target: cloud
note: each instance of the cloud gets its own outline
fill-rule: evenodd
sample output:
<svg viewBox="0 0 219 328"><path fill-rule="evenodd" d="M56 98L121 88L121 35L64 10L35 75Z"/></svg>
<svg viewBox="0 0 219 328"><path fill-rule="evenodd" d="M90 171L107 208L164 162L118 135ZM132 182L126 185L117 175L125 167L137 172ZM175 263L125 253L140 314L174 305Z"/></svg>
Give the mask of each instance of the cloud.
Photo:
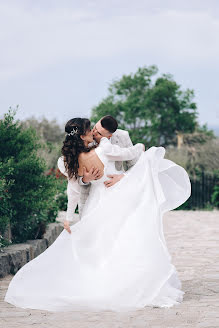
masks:
<svg viewBox="0 0 219 328"><path fill-rule="evenodd" d="M67 1L60 8L60 2L55 1L53 7L49 1L46 8L41 1L41 7L35 5L29 6L26 1L0 4L0 33L1 51L0 56L1 74L0 81L5 81L38 71L65 61L76 61L82 58L109 58L115 56L124 56L128 53L142 53L151 58L156 55L164 58L168 61L177 62L181 65L216 65L219 54L219 44L216 40L219 34L219 18L210 11L198 10L194 8L187 10L170 5L169 10L157 5L163 2L155 1L155 6L145 6L143 1L139 1L141 11L133 8L131 4L123 11L124 1L119 1L120 6L116 8L108 6L105 1L84 1L80 7L74 7Z"/></svg>

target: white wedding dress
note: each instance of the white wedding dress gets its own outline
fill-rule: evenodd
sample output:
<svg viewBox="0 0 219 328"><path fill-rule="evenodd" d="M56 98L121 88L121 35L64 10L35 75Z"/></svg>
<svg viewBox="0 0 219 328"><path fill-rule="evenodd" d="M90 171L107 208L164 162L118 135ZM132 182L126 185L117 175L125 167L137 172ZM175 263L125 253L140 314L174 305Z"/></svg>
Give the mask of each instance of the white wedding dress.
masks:
<svg viewBox="0 0 219 328"><path fill-rule="evenodd" d="M102 138L99 146L95 151L104 165L104 176L100 179L92 182L90 193L80 221L71 226L71 235L64 229L54 243L41 254L22 267L16 274L11 281L4 300L18 307L54 311L99 311L103 310L124 311L135 310L147 306L170 307L182 301L184 293L181 289L181 284L167 248L164 236L162 219L163 213L177 207L186 201L190 195L191 190L189 177L185 170L171 161L164 159L165 149L161 147L152 147L143 153L142 145L138 144L127 149L128 160L140 153L140 157L135 165L125 173L125 177L112 187L106 188L103 182L108 179L105 174L115 173L115 163L107 155L108 147L111 147L108 139ZM124 157L126 150L117 146L123 153Z"/></svg>

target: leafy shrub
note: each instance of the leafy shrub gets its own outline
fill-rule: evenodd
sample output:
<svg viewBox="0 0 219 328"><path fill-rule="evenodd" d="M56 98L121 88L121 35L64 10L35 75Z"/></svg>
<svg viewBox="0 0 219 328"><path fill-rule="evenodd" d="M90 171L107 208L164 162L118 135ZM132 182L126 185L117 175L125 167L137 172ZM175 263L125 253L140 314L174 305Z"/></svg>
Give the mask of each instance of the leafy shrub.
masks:
<svg viewBox="0 0 219 328"><path fill-rule="evenodd" d="M29 239L33 239L40 238L44 232L47 223L55 221L58 209L55 198L57 191L56 178L45 174L46 166L44 159L40 158L37 153L41 146L35 130L31 128L23 128L19 121L15 121L15 111L10 110L4 115L4 119L0 121L0 156L1 168L6 167L5 178L1 180L1 191L3 199L5 203L5 215L0 217L5 224L9 219L11 223L12 238L13 242L23 242ZM8 198L6 194L5 186L7 186L8 194Z"/></svg>
<svg viewBox="0 0 219 328"><path fill-rule="evenodd" d="M10 167L10 161L9 161L4 164L0 162L0 247L3 246L7 245L7 242L5 238L4 239L4 234L10 223L10 219L12 218L12 212L10 208L9 201L10 203L10 193L8 192L8 188L13 184L13 180L9 181L7 179L8 174L9 174L13 171Z"/></svg>
<svg viewBox="0 0 219 328"><path fill-rule="evenodd" d="M215 174L217 178L216 183L214 187L212 196L211 200L214 206L218 208L219 208L219 171L218 169L215 173Z"/></svg>
<svg viewBox="0 0 219 328"><path fill-rule="evenodd" d="M217 185L214 187L214 191L212 195L212 203L216 206L214 207L218 207L219 209L219 185Z"/></svg>

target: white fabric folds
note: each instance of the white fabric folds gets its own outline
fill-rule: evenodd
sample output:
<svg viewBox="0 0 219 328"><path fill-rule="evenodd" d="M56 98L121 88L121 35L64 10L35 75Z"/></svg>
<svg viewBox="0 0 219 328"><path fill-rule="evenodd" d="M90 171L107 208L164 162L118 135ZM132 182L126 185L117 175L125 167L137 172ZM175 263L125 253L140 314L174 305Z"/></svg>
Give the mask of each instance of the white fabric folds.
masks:
<svg viewBox="0 0 219 328"><path fill-rule="evenodd" d="M167 248L163 232L163 213L179 206L187 200L191 192L190 180L185 170L171 161L164 159L165 149L161 147L153 147L142 153L138 161L117 184L109 188L104 187L103 181L107 179L106 174L115 173L111 164L100 145L96 152L105 165L105 175L101 180L92 184L90 194L80 221L71 227L71 235L65 229L50 247L37 257L22 267L12 279L5 297L5 301L19 307L55 311L99 311L103 310L124 311L139 309L148 306L170 307L182 301L184 293L181 289L181 284Z"/></svg>

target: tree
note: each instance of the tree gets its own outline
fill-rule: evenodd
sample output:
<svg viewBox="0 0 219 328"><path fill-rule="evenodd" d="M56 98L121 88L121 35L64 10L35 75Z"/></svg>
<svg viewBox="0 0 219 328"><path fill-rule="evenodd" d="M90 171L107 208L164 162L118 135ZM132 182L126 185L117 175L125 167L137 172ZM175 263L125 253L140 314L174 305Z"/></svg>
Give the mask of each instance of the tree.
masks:
<svg viewBox="0 0 219 328"><path fill-rule="evenodd" d="M192 100L194 97L194 91L187 89L186 91L182 91L177 83L173 80L171 75L164 75L157 79L153 87L148 91L148 103L147 103L150 113L150 117L152 128L152 142L159 145L167 145L175 143L176 133L194 132L197 125L197 117L196 104Z"/></svg>
<svg viewBox="0 0 219 328"><path fill-rule="evenodd" d="M42 146L38 150L38 155L46 160L47 166L48 169L57 167L57 160L60 155L61 157L61 151L62 143L64 139L65 135L64 129L59 125L55 119L50 121L45 118L38 120L34 117L31 117L21 122L21 125L24 129L32 127L36 132Z"/></svg>
<svg viewBox="0 0 219 328"><path fill-rule="evenodd" d="M48 121L45 117L40 120L38 120L34 117L33 116L23 121L22 121L21 125L26 128L31 127L33 127L36 131L38 136L43 140L48 143L60 143L63 139L65 135L64 130L60 126L55 119Z"/></svg>
<svg viewBox="0 0 219 328"><path fill-rule="evenodd" d="M139 142L144 142L147 146L158 145L162 145L166 146L176 142L176 136L178 132L193 132L198 125L197 120L197 112L196 105L193 101L194 95L194 91L189 89L182 91L180 86L173 79L171 75L165 74L155 80L154 78L158 71L156 66L145 67L139 68L135 74L124 75L121 79L113 82L109 88L109 95L98 105L92 109L91 121L95 122L105 115L113 115L118 121L120 128L128 130L134 143Z"/></svg>

